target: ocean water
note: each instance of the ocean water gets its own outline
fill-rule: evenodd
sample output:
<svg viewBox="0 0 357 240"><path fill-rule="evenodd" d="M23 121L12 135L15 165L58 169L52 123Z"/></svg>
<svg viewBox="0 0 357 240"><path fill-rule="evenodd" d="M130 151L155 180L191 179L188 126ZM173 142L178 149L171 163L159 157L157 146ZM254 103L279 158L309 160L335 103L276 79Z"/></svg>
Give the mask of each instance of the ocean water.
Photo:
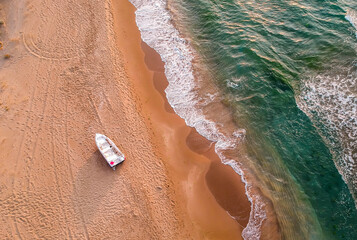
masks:
<svg viewBox="0 0 357 240"><path fill-rule="evenodd" d="M216 151L224 163L233 167L246 184L247 195L252 204L251 216L243 234L244 239L260 239L262 227L269 216L269 205L274 210L283 239L357 239L357 212L356 208L357 188L357 2L350 0L329 1L307 0L303 1L213 0L169 0L131 0L137 9L136 20L144 41L158 52L165 63L165 72L170 84L166 90L167 97L177 114L183 118L189 126L195 127L200 134L216 143Z"/></svg>

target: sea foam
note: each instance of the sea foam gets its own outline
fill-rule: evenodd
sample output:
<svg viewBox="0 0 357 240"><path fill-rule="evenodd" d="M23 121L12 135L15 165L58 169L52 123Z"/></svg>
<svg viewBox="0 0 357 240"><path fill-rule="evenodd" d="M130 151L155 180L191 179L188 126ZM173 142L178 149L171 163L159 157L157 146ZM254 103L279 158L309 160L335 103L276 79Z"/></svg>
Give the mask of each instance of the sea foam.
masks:
<svg viewBox="0 0 357 240"><path fill-rule="evenodd" d="M136 22L141 33L142 40L159 53L165 65L165 73L169 83L167 89L165 90L168 101L178 115L185 120L187 125L193 127L203 136L212 141L216 142L215 149L223 163L230 165L241 177L246 185L246 191L248 198L252 204L252 208L248 224L242 233L245 239L260 239L260 228L266 216L263 202L258 195L253 197L250 190L251 186L246 181L241 167L233 160L227 159L223 153L224 150L235 148L237 143L244 137L244 130L238 130L230 136L227 136L218 130L217 124L207 119L200 108L200 104L210 102L215 97L211 95L203 96L198 96L195 90L196 85L193 73L193 68L192 63L194 54L192 49L187 41L181 37L179 32L173 25L170 13L167 9L167 2L163 0L130 0L133 5L137 8L136 15Z"/></svg>
<svg viewBox="0 0 357 240"><path fill-rule="evenodd" d="M297 100L299 108L305 112L315 124L327 143L331 147L338 170L351 189L356 201L357 177L356 173L357 167L357 72L349 72L344 75L326 74L322 74L309 78L303 82L300 95Z"/></svg>

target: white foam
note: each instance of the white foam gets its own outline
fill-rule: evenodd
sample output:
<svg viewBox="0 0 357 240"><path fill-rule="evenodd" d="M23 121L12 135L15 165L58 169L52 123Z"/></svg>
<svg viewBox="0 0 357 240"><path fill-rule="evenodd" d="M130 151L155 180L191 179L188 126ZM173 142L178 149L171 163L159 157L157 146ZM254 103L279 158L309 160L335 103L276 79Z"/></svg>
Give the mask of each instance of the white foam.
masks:
<svg viewBox="0 0 357 240"><path fill-rule="evenodd" d="M313 121L324 138L331 147L336 161L336 165L347 184L351 187L354 192L357 188L357 176L355 172L357 168L357 78L356 71L355 73L349 73L344 76L331 74L319 75L311 78L304 81L299 95L297 101L299 108L303 110ZM323 126L320 126L321 122Z"/></svg>
<svg viewBox="0 0 357 240"><path fill-rule="evenodd" d="M263 201L260 196L255 195L254 198L251 198L252 194L251 190L253 186L252 186L245 180L241 167L238 166L238 163L232 160L226 160L225 164L229 165L240 175L242 180L245 184L245 188L247 193L248 193L248 198L251 203L252 207L248 224L247 225L244 229L242 233L242 237L245 239L254 240L258 240L260 239L261 231L261 227L263 222L266 218L265 205ZM224 156L220 157L224 158Z"/></svg>
<svg viewBox="0 0 357 240"><path fill-rule="evenodd" d="M142 39L159 53L165 65L165 73L169 83L168 87L165 91L170 104L178 115L184 119L187 125L193 127L203 136L212 141L216 142L216 151L223 162L232 166L235 171L240 174L245 183L243 172L236 162L226 159L223 153L224 150L234 148L245 137L245 130L238 130L231 136L226 136L218 130L216 123L208 120L203 113L200 106L212 101L212 95L202 96L198 97L194 89L195 85L192 63L193 57L193 51L185 39L181 38L179 33L175 28L171 22L171 17L166 8L167 1L163 0L130 0L137 9L136 14L136 22L141 32ZM252 210L248 224L243 233L244 239L259 239L261 225L265 217L264 203L260 200L259 196L251 197L250 187L246 182L246 192L252 204Z"/></svg>

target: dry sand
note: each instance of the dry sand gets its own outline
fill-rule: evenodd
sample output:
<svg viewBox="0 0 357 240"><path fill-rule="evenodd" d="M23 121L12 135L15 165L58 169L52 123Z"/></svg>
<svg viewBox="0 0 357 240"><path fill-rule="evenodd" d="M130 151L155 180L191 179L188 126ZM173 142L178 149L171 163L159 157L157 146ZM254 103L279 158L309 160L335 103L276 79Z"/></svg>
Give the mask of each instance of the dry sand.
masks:
<svg viewBox="0 0 357 240"><path fill-rule="evenodd" d="M5 25L0 27L1 32L0 39L4 44L0 57L0 239L240 239L241 232L248 220L250 205L244 194L244 186L232 169L220 164L213 150L213 144L201 137L173 112L166 100L163 90L167 84L160 57L142 41L134 20L134 7L125 0L109 1L95 1L1 0L0 20L5 19ZM96 132L103 133L110 137L127 156L127 161L112 172L96 148L93 138ZM6 54L11 55L9 59L2 58ZM231 218L227 211L238 220Z"/></svg>

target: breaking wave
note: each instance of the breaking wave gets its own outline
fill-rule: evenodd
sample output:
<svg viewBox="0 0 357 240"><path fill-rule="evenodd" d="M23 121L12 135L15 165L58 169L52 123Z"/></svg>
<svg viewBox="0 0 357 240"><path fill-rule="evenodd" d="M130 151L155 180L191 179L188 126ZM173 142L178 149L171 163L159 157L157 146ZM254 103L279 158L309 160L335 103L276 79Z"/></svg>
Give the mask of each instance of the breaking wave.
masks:
<svg viewBox="0 0 357 240"><path fill-rule="evenodd" d="M357 178L357 124L357 120L356 116L357 110L357 72L352 72L345 75L336 75L330 74L318 75L307 80L303 84L298 101L299 106L310 118L315 123L321 134L330 147L335 158L337 167L344 179L350 187L356 200Z"/></svg>

